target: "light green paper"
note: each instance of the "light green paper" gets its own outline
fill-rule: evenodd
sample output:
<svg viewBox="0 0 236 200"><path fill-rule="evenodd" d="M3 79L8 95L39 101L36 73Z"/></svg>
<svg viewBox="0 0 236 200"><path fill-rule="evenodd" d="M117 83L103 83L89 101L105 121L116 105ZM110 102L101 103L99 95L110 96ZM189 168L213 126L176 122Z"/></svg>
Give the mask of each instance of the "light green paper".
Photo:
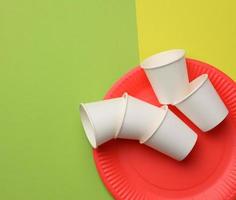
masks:
<svg viewBox="0 0 236 200"><path fill-rule="evenodd" d="M65 1L52 1L48 0L36 1L25 0L21 1L12 0L0 2L0 113L0 200L98 200L113 199L102 183L96 170L92 155L92 150L86 138L80 122L78 103L102 99L106 92L117 79L138 63L138 53L134 1L99 0L95 1L77 1L73 0Z"/></svg>

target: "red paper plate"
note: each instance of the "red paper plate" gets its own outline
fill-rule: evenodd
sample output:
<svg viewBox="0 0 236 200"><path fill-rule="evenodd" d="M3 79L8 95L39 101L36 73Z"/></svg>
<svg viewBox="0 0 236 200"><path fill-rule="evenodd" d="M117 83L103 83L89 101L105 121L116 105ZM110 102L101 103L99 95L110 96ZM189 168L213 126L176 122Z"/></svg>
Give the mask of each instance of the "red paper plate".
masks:
<svg viewBox="0 0 236 200"><path fill-rule="evenodd" d="M173 107L170 109L174 112L196 132L199 137L196 145L188 157L184 161L180 162L174 160L144 145L139 144L137 141L121 140L113 140L101 146L96 150L94 150L94 157L97 168L104 183L115 199L134 200L148 199L161 200L185 200L189 199L198 200L236 200L236 98L236 84L227 76L210 65L194 60L188 59L187 63L190 81L203 73L208 73L210 79L227 106L230 112L226 119L219 125L207 134L202 132L196 127L182 114ZM105 98L112 98L120 96L125 92L155 105L160 105L142 69L137 67L123 77L110 89Z"/></svg>

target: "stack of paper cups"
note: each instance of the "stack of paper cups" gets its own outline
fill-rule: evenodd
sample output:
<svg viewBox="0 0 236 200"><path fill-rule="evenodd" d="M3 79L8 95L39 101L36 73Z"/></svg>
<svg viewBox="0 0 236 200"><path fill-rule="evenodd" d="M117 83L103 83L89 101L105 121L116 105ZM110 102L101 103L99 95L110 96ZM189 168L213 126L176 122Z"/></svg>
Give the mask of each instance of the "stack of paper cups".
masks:
<svg viewBox="0 0 236 200"><path fill-rule="evenodd" d="M189 93L181 99L173 104L182 112L197 126L203 131L209 131L223 121L228 114L228 110L218 94L209 79L207 74L203 74L194 80L190 83L191 89Z"/></svg>
<svg viewBox="0 0 236 200"><path fill-rule="evenodd" d="M168 106L164 106L160 108L135 98L125 93L123 97L85 104L81 104L80 109L81 118L88 140L94 148L114 138L119 138L139 140L139 141L177 160L181 160L186 157L193 147L197 138L196 134L168 109Z"/></svg>
<svg viewBox="0 0 236 200"><path fill-rule="evenodd" d="M185 51L180 49L174 49L176 50L171 50L159 53L148 58L144 60L141 64L141 68L143 68L153 88L155 93L162 104L171 104L184 96L188 93L190 89L189 82L186 65L185 56Z"/></svg>
<svg viewBox="0 0 236 200"><path fill-rule="evenodd" d="M98 146L115 137L115 136L119 131L122 124L125 112L126 102L126 101L125 97L119 97L121 98L117 98L101 101L91 103L81 104L80 106L80 110L81 120L87 137L89 141L93 148L97 148Z"/></svg>
<svg viewBox="0 0 236 200"><path fill-rule="evenodd" d="M191 129L181 120L172 112L167 108L167 113L164 119L159 127L155 132L149 139L145 141L141 141L141 143L143 143L150 147L159 151L179 161L183 160L190 153L194 146L197 140L197 134Z"/></svg>
<svg viewBox="0 0 236 200"><path fill-rule="evenodd" d="M168 106L157 107L133 97L125 93L122 97L80 105L80 111L82 123L87 137L92 146L95 148L113 138L120 138L138 140L142 143L167 155L179 161L183 160L191 151L197 140L197 134L191 129L173 113L168 108ZM173 104L191 120L196 125L203 131L209 131L220 123L227 116L228 112L226 107L205 73L189 83L185 59L185 50L176 49L157 54L148 58L142 62L141 66L144 70L159 100L163 104Z"/></svg>
<svg viewBox="0 0 236 200"><path fill-rule="evenodd" d="M107 100L84 104L80 104L80 111L82 123L87 137L92 146L95 148L111 139L116 138L132 139L137 140L142 140L150 137L161 124L166 114L167 110L155 106L128 95L126 92L122 97Z"/></svg>

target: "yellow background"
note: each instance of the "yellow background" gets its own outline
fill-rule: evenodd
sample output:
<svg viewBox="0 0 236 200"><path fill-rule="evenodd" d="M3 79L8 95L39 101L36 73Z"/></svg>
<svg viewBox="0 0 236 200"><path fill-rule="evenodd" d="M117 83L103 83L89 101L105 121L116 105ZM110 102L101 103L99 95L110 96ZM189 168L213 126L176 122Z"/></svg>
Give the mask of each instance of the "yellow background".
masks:
<svg viewBox="0 0 236 200"><path fill-rule="evenodd" d="M232 0L219 1L213 0L200 0L196 1L190 0L180 0L176 1L172 0L136 0L136 8L139 45L139 52L141 60L146 57L161 51L174 48L181 48L185 49L187 53L187 57L189 57L201 60L213 65L225 72L236 81L236 1Z"/></svg>

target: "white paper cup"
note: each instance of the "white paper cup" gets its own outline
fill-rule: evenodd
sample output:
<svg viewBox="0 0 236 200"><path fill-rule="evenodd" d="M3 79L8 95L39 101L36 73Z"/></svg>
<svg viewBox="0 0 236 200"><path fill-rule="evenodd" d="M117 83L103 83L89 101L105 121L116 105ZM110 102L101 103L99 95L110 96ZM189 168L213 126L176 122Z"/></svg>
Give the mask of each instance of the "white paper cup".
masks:
<svg viewBox="0 0 236 200"><path fill-rule="evenodd" d="M150 138L146 141L143 143L146 145L161 152L166 155L171 157L179 161L183 160L190 153L194 146L197 140L197 134L191 129L181 120L172 112L169 109L163 121L160 126Z"/></svg>
<svg viewBox="0 0 236 200"><path fill-rule="evenodd" d="M213 86L209 79L207 74L203 74L194 80L190 83L191 87L190 93L179 101L173 104L183 113L197 126L203 131L205 132L210 130L216 126L225 119L228 114L228 110Z"/></svg>
<svg viewBox="0 0 236 200"><path fill-rule="evenodd" d="M143 101L133 97L125 93L123 97L127 98L126 112L125 113L124 118L120 131L116 136L118 138L130 139L137 140L145 140L145 139L150 137L160 125L166 113L166 109L155 106Z"/></svg>
<svg viewBox="0 0 236 200"><path fill-rule="evenodd" d="M87 137L89 141L93 148L97 148L98 146L115 137L115 136L119 131L121 127L125 112L126 102L125 98L123 97L119 97L121 98L117 98L101 101L83 104L80 104L80 114L82 123Z"/></svg>
<svg viewBox="0 0 236 200"><path fill-rule="evenodd" d="M159 53L152 56L144 60L141 64L141 66L144 70L153 88L155 93L162 104L171 104L182 97L186 95L190 90L186 64L185 57L185 51L180 49L174 49L176 50L171 50Z"/></svg>

